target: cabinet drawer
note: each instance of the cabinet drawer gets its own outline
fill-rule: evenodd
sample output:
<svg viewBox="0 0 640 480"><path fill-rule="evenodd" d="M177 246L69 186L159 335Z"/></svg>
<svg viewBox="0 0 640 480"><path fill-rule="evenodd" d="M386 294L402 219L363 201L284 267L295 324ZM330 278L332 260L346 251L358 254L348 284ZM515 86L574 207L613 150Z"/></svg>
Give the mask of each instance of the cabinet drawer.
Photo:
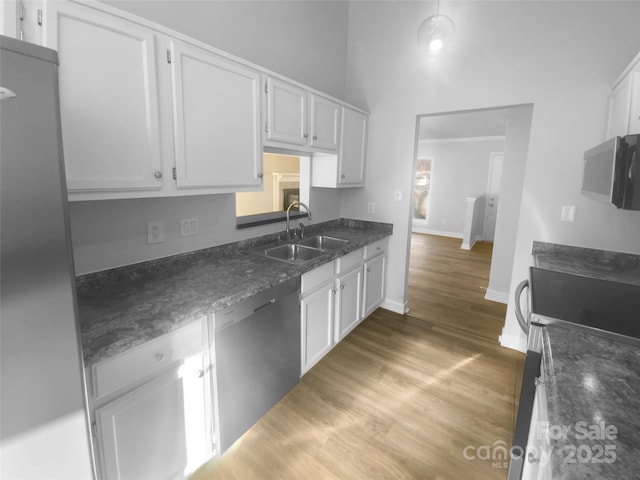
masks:
<svg viewBox="0 0 640 480"><path fill-rule="evenodd" d="M94 392L95 398L101 398L164 368L177 360L185 358L206 348L207 340L205 319L201 319L186 326L164 335L95 365L92 372Z"/></svg>
<svg viewBox="0 0 640 480"><path fill-rule="evenodd" d="M337 259L336 262L336 275L346 272L352 268L362 263L363 260L364 248L360 249Z"/></svg>
<svg viewBox="0 0 640 480"><path fill-rule="evenodd" d="M388 239L384 238L375 242L364 247L364 259L366 260L371 258L379 254L387 252L386 250Z"/></svg>
<svg viewBox="0 0 640 480"><path fill-rule="evenodd" d="M305 295L311 292L323 284L333 280L334 270L334 263L333 261L303 274L301 278L301 295Z"/></svg>

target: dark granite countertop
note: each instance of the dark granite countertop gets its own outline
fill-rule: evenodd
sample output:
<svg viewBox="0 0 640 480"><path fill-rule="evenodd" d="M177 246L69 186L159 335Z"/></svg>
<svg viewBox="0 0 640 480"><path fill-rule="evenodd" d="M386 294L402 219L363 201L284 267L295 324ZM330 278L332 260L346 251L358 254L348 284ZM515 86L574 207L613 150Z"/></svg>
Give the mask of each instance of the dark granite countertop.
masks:
<svg viewBox="0 0 640 480"><path fill-rule="evenodd" d="M535 267L551 270L631 284L640 285L640 255L563 245L537 241L533 243L532 252Z"/></svg>
<svg viewBox="0 0 640 480"><path fill-rule="evenodd" d="M551 427L552 469L554 480L614 480L638 478L640 474L640 370L640 348L636 345L589 333L579 329L556 325L544 326L543 359L543 370L547 392L549 422ZM569 430L566 435L560 435L560 426Z"/></svg>
<svg viewBox="0 0 640 480"><path fill-rule="evenodd" d="M349 240L348 244L337 250L329 251L303 265L294 265L265 257L255 251L266 246L275 246L275 234L96 273L77 277L77 286L80 326L85 366L89 366L180 327L205 315L222 309L263 290L287 281L332 260L392 234L392 224L341 219L307 227L306 236L322 234Z"/></svg>

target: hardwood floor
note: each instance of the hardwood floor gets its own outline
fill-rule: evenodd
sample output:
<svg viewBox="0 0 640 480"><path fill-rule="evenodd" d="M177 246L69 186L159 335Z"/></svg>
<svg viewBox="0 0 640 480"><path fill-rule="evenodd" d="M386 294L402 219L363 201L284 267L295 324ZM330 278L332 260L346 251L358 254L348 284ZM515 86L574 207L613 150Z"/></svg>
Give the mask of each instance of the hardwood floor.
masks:
<svg viewBox="0 0 640 480"><path fill-rule="evenodd" d="M471 251L460 250L461 239L421 234L412 234L409 282L409 314L414 317L445 325L497 342L504 324L506 305L484 299L489 280L489 274L493 243L477 242Z"/></svg>
<svg viewBox="0 0 640 480"><path fill-rule="evenodd" d="M465 278L475 285L481 283L476 272L451 258L442 261L466 273L445 287L430 284L421 288L423 299L432 288L439 302L454 298L452 313L443 305L439 308L446 321L415 318L379 309L364 321L302 378L300 383L268 413L224 456L205 465L192 476L192 480L229 479L334 479L347 480L370 479L471 480L505 479L508 470L494 460L467 459L464 450L469 456L483 445L489 449L501 441L509 448L515 421L524 357L517 352L501 348L492 340L465 332L469 324L460 319L461 328L453 328L456 319L476 312L491 318L493 308L468 295L467 287L473 290L480 287L462 285ZM420 312L419 299L411 313ZM483 263L473 259L470 264ZM430 319L436 314L429 310Z"/></svg>

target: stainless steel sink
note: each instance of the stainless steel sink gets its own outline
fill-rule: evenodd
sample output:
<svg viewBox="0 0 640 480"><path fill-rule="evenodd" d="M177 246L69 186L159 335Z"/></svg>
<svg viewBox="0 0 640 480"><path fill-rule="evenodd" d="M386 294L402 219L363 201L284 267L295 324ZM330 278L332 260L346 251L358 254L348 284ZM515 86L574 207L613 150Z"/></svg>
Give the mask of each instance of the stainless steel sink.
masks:
<svg viewBox="0 0 640 480"><path fill-rule="evenodd" d="M335 250L341 248L350 242L347 240L321 235L316 235L318 236L309 237L301 239L297 244L315 248L323 250Z"/></svg>
<svg viewBox="0 0 640 480"><path fill-rule="evenodd" d="M316 248L298 244L285 244L279 246L270 248L264 251L264 255L271 258L295 264L302 264L324 254L324 251Z"/></svg>

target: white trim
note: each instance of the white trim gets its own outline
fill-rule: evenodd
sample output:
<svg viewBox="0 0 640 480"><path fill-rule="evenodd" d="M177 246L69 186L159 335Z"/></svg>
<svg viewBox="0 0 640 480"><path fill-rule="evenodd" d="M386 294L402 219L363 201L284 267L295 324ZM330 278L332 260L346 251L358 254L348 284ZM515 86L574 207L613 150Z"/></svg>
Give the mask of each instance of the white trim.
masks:
<svg viewBox="0 0 640 480"><path fill-rule="evenodd" d="M503 135L501 136L492 136L470 137L440 138L442 139L420 139L419 142L420 145L425 144L452 143L472 142L491 141L505 141L507 137Z"/></svg>
<svg viewBox="0 0 640 480"><path fill-rule="evenodd" d="M380 307L398 314L402 315L407 314L409 310L407 302L399 302L395 301L385 298Z"/></svg>
<svg viewBox="0 0 640 480"><path fill-rule="evenodd" d="M516 335L503 333L499 338L500 345L504 347L519 351L525 353L526 351L526 339L523 340L523 337L519 334Z"/></svg>
<svg viewBox="0 0 640 480"><path fill-rule="evenodd" d="M509 298L509 292L498 291L491 289L487 289L486 293L484 298L491 301L499 302L504 304L508 304Z"/></svg>
<svg viewBox="0 0 640 480"><path fill-rule="evenodd" d="M441 236L454 238L458 238L463 239L463 234L459 232L453 232L437 230L421 225L417 225L413 224L412 227L412 233L421 233Z"/></svg>
<svg viewBox="0 0 640 480"><path fill-rule="evenodd" d="M484 239L482 235L476 235L471 239L470 243L465 243L463 242L460 248L466 250L471 250L475 244L479 241L483 241Z"/></svg>
<svg viewBox="0 0 640 480"><path fill-rule="evenodd" d="M281 192L280 183L300 183L300 173L282 172L272 172L273 204L273 211L280 211L281 207L280 190Z"/></svg>

